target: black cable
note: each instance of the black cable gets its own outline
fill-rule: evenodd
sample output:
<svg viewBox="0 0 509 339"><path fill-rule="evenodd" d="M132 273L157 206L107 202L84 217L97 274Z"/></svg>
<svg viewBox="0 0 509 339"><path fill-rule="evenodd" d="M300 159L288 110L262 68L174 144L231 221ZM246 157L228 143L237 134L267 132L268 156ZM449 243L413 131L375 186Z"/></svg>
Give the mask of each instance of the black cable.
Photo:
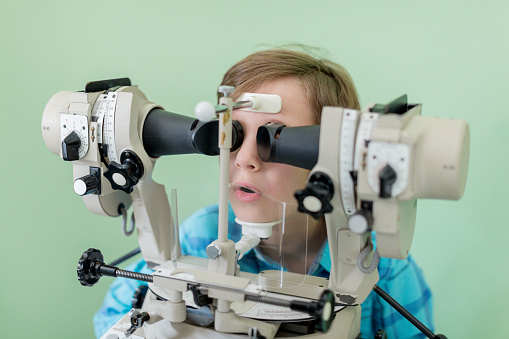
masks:
<svg viewBox="0 0 509 339"><path fill-rule="evenodd" d="M387 293L376 284L373 289L373 290L387 302L409 321L425 335L429 338L446 338L442 335L436 335L402 306Z"/></svg>
<svg viewBox="0 0 509 339"><path fill-rule="evenodd" d="M140 248L139 247L135 249L121 257L114 261L109 264L109 266L116 266L121 263L129 259L135 255L141 252Z"/></svg>

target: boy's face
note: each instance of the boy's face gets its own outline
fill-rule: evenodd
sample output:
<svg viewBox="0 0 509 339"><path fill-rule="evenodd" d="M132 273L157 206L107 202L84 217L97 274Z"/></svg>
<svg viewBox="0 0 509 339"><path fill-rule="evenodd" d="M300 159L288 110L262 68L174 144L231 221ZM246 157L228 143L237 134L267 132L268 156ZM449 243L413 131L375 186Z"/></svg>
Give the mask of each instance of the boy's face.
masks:
<svg viewBox="0 0 509 339"><path fill-rule="evenodd" d="M282 111L276 114L252 112L241 110L234 110L232 119L240 121L244 130L244 140L240 149L230 154L230 183L234 184L230 190L230 202L237 218L244 221L253 222L267 222L280 220L280 207L272 200L257 193L246 193L239 189L238 185L247 187L278 200L293 204L287 207L286 214L286 220L290 222L306 218L304 214L297 212L294 192L304 188L309 171L288 165L275 163L265 163L258 157L256 140L257 128L269 122L280 123L290 127L310 125L315 124L310 106L301 83L298 79L289 77L274 80L265 85L250 92L265 94L275 94L280 96L282 100Z"/></svg>

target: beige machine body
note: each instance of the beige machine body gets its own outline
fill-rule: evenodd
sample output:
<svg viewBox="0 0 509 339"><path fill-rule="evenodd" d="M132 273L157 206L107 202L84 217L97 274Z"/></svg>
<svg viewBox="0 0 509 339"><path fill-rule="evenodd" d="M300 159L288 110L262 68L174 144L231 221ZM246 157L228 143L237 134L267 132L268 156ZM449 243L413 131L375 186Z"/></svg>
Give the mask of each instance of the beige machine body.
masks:
<svg viewBox="0 0 509 339"><path fill-rule="evenodd" d="M170 208L164 186L153 181L152 173L155 160L147 155L142 144L141 132L145 117L152 109L162 107L147 101L145 95L136 87L130 86L121 88L109 93L92 93L63 91L56 94L50 99L45 108L42 121L43 138L49 150L62 158L62 141L71 131L79 134L82 145L89 145L79 152L80 159L72 161L74 182L90 174L91 168L98 169L100 179L100 194L88 194L83 196L84 203L90 211L96 214L110 216L120 216L120 204L127 209L132 204L136 218L136 223L140 248L147 263L153 267L171 259L171 249L175 241ZM133 150L141 160L145 169L143 175L131 194L118 190L113 190L110 183L103 175L110 161L117 160L124 150ZM101 157L100 145L108 145L107 157Z"/></svg>
<svg viewBox="0 0 509 339"><path fill-rule="evenodd" d="M156 159L146 153L142 140L143 124L150 111L161 106L151 103L137 87L125 86L112 90L92 93L61 91L50 99L43 113L42 132L46 145L51 152L64 158L62 143L72 133L80 139L79 158L72 161L75 192L86 192L80 185L92 174L100 178L100 186L94 188L95 193L82 195L85 204L92 213L114 217L120 215L120 207L133 207L140 247L144 259L154 271L153 279L142 309L150 314L150 320L132 334L130 338L221 337L227 332L229 337L245 337L252 327L266 338L276 337L280 323L238 317L232 307L232 303L245 301L245 295L278 297L283 299L304 298L317 299L326 288L327 280L314 277L296 277L294 286L290 273L285 285L272 284L267 278L245 274L236 270L236 257L234 243L226 238L227 216L221 213L219 239L214 242L216 256L207 260L189 257L180 257L178 239L165 188L151 178ZM467 173L469 141L468 125L462 120L421 117L421 105L416 105L403 115L370 113L370 107L361 112L335 107L323 108L318 162L310 173L323 172L331 178L335 192L330 202L334 210L325 216L332 265L328 285L335 295L336 301L348 306L338 312L330 330L325 333L311 335L326 338L354 339L359 334L361 305L378 281L376 266L368 270L358 268L370 266L375 255L371 231L377 234L376 249L381 256L403 259L408 255L414 232L417 199L459 199L464 192ZM114 188L104 176L112 162L118 162L126 150L134 152L143 164L144 172L130 194ZM197 286L214 301L215 313L214 329L197 327L186 322L186 299L190 286ZM221 103L228 109L220 118L220 136L231 131L232 100L225 95ZM102 338L122 338L131 321L127 314L105 334ZM218 141L222 152L221 159L228 166L230 135L226 136ZM221 169L221 200L227 200L228 173ZM380 172L384 169L392 174L391 185L381 183ZM114 175L113 180L123 182L123 176ZM358 213L367 211L370 217L366 218ZM165 300L158 300L153 291ZM356 180L350 175L355 172Z"/></svg>
<svg viewBox="0 0 509 339"><path fill-rule="evenodd" d="M404 114L383 114L371 112L372 104L361 112L337 107L327 107L323 108L320 132L320 150L317 164L310 173L310 178L317 173L327 174L334 186L334 194L331 199L332 212L325 214L332 267L328 287L337 293L339 301L354 304L363 302L378 280L376 267L366 271L359 265L369 266L373 258L372 230L376 233L376 248L377 256L400 259L407 258L413 238L418 198L457 200L463 195L466 183L469 155L469 128L464 120L426 117L421 116L421 105L411 105ZM390 171L391 182L383 187L381 178L383 170ZM360 255L366 248L369 255Z"/></svg>

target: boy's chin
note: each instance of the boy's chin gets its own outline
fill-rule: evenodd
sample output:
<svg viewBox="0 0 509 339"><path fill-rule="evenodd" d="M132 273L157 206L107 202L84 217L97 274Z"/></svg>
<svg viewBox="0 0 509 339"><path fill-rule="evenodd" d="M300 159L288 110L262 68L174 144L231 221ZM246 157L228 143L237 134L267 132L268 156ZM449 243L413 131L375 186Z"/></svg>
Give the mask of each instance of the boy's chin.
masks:
<svg viewBox="0 0 509 339"><path fill-rule="evenodd" d="M234 211L236 218L243 221L257 223L262 223L278 221L282 219L282 215L280 215L279 210L271 211L266 208L262 208L247 204L239 203L232 203L232 207Z"/></svg>

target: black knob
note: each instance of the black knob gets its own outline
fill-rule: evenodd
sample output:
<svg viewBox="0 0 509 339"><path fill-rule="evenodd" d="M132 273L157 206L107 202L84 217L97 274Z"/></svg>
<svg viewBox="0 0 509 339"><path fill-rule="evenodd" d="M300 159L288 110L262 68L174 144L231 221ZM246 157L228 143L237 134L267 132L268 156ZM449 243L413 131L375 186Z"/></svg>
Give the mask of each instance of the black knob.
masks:
<svg viewBox="0 0 509 339"><path fill-rule="evenodd" d="M123 151L120 158L121 164L111 161L104 175L110 182L113 189L117 190L121 190L129 194L132 192L134 186L138 183L144 172L142 161L139 158L133 151Z"/></svg>
<svg viewBox="0 0 509 339"><path fill-rule="evenodd" d="M78 279L83 286L92 286L100 279L101 275L99 272L100 266L102 264L104 259L99 249L90 248L84 252L79 260L77 270Z"/></svg>
<svg viewBox="0 0 509 339"><path fill-rule="evenodd" d="M322 294L318 302L317 308L315 314L316 321L315 326L319 331L323 332L327 332L332 323L334 319L334 303L335 305L334 294L329 290L325 290Z"/></svg>
<svg viewBox="0 0 509 339"><path fill-rule="evenodd" d="M324 290L321 295L319 299L315 302L307 302L299 301L295 300L290 302L290 309L297 311L304 312L314 317L315 321L315 328L319 331L323 332L327 332L334 319L334 307L335 301L333 292L329 290Z"/></svg>
<svg viewBox="0 0 509 339"><path fill-rule="evenodd" d="M305 189L296 192L295 196L298 202L298 211L310 214L313 218L318 219L323 216L323 214L332 212L333 208L330 202L334 193L334 186L329 176L321 172L315 172L310 178Z"/></svg>
<svg viewBox="0 0 509 339"><path fill-rule="evenodd" d="M78 279L83 286L92 286L99 280L101 276L107 276L116 277L118 268L113 266L107 265L103 262L104 258L100 250L92 248L90 248L83 253L78 263L77 271Z"/></svg>
<svg viewBox="0 0 509 339"><path fill-rule="evenodd" d="M98 177L93 175L87 175L82 177L75 180L74 183L74 189L75 193L81 196L83 196L89 194L100 194L100 181Z"/></svg>
<svg viewBox="0 0 509 339"><path fill-rule="evenodd" d="M78 134L74 131L73 131L67 135L62 142L61 147L62 145L62 154L63 160L67 161L71 161L78 160L79 158L79 149L81 145L81 141Z"/></svg>
<svg viewBox="0 0 509 339"><path fill-rule="evenodd" d="M397 175L393 168L389 165L387 165L380 171L379 175L380 183L380 192L379 196L382 198L390 198L392 194L392 187L394 183L395 183L397 179Z"/></svg>

